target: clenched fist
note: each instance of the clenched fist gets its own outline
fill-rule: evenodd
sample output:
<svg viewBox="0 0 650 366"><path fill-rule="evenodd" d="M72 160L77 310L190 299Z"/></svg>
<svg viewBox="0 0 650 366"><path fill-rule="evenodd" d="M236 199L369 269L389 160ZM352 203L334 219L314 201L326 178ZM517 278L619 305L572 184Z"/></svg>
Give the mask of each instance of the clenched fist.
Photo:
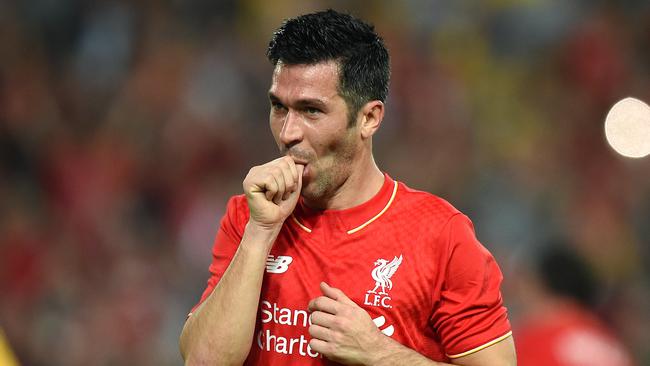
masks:
<svg viewBox="0 0 650 366"><path fill-rule="evenodd" d="M302 177L304 165L296 164L291 157L285 156L262 165L251 168L243 183L243 187L247 200L250 212L250 223L270 228L281 226L294 209L298 201L302 186Z"/></svg>
<svg viewBox="0 0 650 366"><path fill-rule="evenodd" d="M322 354L329 359L347 365L373 365L377 363L376 359L387 347L387 342L391 341L380 332L368 313L360 307L339 289L332 287L323 282L319 285L324 295L311 300L308 306L311 316L312 323L308 330L312 338L309 343L311 349Z"/></svg>

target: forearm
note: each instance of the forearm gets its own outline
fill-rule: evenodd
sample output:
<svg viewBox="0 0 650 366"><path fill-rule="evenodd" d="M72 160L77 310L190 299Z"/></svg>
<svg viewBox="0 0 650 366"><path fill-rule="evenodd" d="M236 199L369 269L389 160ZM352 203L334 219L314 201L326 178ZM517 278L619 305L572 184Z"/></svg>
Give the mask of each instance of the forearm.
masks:
<svg viewBox="0 0 650 366"><path fill-rule="evenodd" d="M376 357L369 362L368 365L379 366L384 366L402 364L418 366L431 365L439 366L443 365L482 366L516 366L517 363L516 354L512 337L508 337L488 347L466 356L453 359L453 365L445 363L433 361L387 337L386 337L379 352L375 352Z"/></svg>
<svg viewBox="0 0 650 366"><path fill-rule="evenodd" d="M377 353L377 357L374 358L369 365L376 366L406 365L421 366L438 366L451 365L446 363L438 362L429 359L415 351L387 337L386 336L386 341L382 348L381 352Z"/></svg>
<svg viewBox="0 0 650 366"><path fill-rule="evenodd" d="M211 294L204 302L188 319L182 332L180 342L181 352L188 365L214 364L227 365L242 365L251 347L266 259L273 242L277 236L277 230L260 230L248 224L239 247L228 268Z"/></svg>

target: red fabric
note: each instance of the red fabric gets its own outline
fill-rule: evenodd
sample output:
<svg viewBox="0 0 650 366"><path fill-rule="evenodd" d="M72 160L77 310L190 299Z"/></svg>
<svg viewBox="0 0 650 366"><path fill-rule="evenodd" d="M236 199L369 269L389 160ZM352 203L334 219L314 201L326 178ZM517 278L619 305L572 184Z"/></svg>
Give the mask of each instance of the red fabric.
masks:
<svg viewBox="0 0 650 366"><path fill-rule="evenodd" d="M581 308L565 303L542 316L538 316L523 323L517 330L515 340L518 357L518 365L523 366L629 366L633 365L631 357L623 347L594 315Z"/></svg>
<svg viewBox="0 0 650 366"><path fill-rule="evenodd" d="M374 217L386 207L393 193L394 181L386 175L385 184L374 198L359 206L344 210L312 211L300 203L294 212L296 219L312 231L306 232L292 218L288 218L270 253L274 260L281 256L290 256L292 261L284 273L265 273L255 338L247 364L324 365L324 359L306 347L309 339L306 310L309 300L320 295L319 284L322 280L338 288L368 312L373 319L384 317L379 328L388 333L393 330L392 338L434 360L449 361L447 356L466 352L508 333L510 328L499 290L502 275L492 256L476 239L470 221L444 200L427 193L413 190L400 183L393 202L383 214L364 228L352 234L347 233ZM248 218L248 211L245 196L238 196L231 199L215 241L210 279L201 300L205 300L225 271L238 245ZM386 286L384 295L371 274L379 266L390 263L401 256L402 261L390 278L392 288Z"/></svg>

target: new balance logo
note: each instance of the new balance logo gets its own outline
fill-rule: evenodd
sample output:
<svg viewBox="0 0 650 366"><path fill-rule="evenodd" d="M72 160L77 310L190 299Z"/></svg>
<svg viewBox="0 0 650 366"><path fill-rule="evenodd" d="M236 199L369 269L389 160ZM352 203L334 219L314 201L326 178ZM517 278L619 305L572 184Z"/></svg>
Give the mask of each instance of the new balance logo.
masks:
<svg viewBox="0 0 650 366"><path fill-rule="evenodd" d="M382 326L385 324L386 320L384 316L380 316L372 320L375 325L379 328L382 333L389 337L390 337L394 334L394 330L395 330L393 325L391 325L382 329Z"/></svg>
<svg viewBox="0 0 650 366"><path fill-rule="evenodd" d="M289 256L279 256L275 257L272 255L268 255L266 262L266 272L271 273L283 273L287 271L289 266L292 262L293 258Z"/></svg>

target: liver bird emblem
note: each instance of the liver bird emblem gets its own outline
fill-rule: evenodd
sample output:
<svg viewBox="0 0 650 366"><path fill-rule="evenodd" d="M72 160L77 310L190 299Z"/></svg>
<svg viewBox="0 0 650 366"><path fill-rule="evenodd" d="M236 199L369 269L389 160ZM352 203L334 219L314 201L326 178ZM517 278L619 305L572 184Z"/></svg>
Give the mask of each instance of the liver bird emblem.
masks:
<svg viewBox="0 0 650 366"><path fill-rule="evenodd" d="M395 256L391 262L385 259L378 259L374 264L376 267L373 269L371 274L373 279L375 280L375 286L373 290L367 291L370 293L377 293L376 291L381 287L380 295L384 295L387 294L386 289L392 289L392 282L390 279L394 274L397 270L402 261L402 255L398 256L400 257Z"/></svg>

